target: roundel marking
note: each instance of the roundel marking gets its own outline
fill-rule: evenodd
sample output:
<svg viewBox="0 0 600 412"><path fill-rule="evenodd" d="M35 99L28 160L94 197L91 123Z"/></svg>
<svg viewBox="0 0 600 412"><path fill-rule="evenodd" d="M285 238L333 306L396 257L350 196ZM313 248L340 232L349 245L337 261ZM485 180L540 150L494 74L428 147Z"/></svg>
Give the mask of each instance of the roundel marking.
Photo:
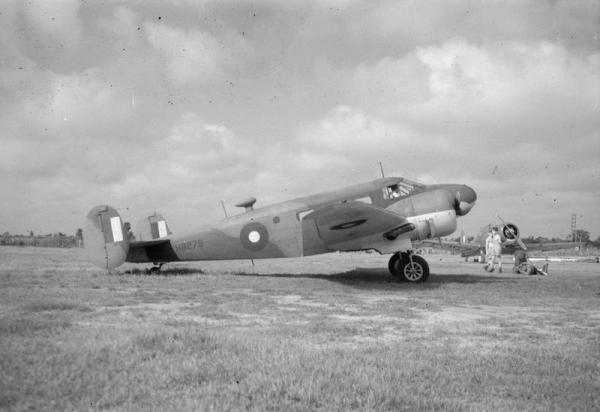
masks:
<svg viewBox="0 0 600 412"><path fill-rule="evenodd" d="M240 232L240 241L245 249L252 251L259 251L263 249L268 243L269 239L269 235L267 229L263 224L256 222L250 222L244 226Z"/></svg>
<svg viewBox="0 0 600 412"><path fill-rule="evenodd" d="M254 244L258 243L260 241L261 237L260 233L258 231L254 230L250 232L249 231L248 237L249 241Z"/></svg>

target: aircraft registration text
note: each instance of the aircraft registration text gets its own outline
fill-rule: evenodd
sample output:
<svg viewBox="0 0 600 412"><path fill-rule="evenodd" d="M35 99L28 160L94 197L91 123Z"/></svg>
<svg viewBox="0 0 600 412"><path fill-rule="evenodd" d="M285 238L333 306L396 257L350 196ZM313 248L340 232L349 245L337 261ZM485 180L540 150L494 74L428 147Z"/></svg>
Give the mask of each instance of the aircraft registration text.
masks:
<svg viewBox="0 0 600 412"><path fill-rule="evenodd" d="M190 250L198 248L203 248L205 243L201 240L189 240L191 241L187 241L175 244L175 250L178 251Z"/></svg>

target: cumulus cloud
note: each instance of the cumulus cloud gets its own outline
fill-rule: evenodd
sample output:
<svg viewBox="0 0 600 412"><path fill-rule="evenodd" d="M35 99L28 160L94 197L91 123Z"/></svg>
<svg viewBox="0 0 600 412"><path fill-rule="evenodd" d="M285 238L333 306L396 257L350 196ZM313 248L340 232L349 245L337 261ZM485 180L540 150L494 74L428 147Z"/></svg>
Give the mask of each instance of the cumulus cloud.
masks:
<svg viewBox="0 0 600 412"><path fill-rule="evenodd" d="M180 116L167 135L147 147L137 149L134 158L138 161L130 160L123 180L112 186L112 196L121 203L132 206L133 211L144 211L150 208L157 208L168 211L171 215L180 216L175 221L175 227L186 227L185 223L191 211L197 222L209 222L211 217L218 218L222 212L215 206L220 198L235 201L250 194L244 191L244 187L254 180L259 170L260 150L256 146L232 132L226 126L207 122L196 113L188 112ZM206 208L210 211L204 214L202 208Z"/></svg>
<svg viewBox="0 0 600 412"><path fill-rule="evenodd" d="M192 82L202 85L212 84L216 81L224 81L227 73L236 69L237 59L241 59L245 53L245 43L239 36L227 31L222 37L217 38L209 32L200 30L186 30L170 27L161 23L147 22L144 25L149 43L164 57L167 74L171 81L177 84L184 84Z"/></svg>
<svg viewBox="0 0 600 412"><path fill-rule="evenodd" d="M504 138L512 139L535 138L563 139L567 136L556 133L556 128L567 129L577 133L577 129L585 132L597 128L598 124L594 108L598 99L599 79L595 74L598 70L598 55L582 58L571 55L561 46L546 42L535 44L512 44L497 50L484 50L460 40L450 41L439 47L418 48L417 53L419 59L429 72L428 85L431 96L421 105L416 105L413 111L419 111L420 115L435 116L441 119L466 119L470 117L485 121L491 126L497 119L501 119L502 130L486 130L494 134L488 137L501 137L497 133L504 133ZM515 129L527 136L513 134ZM565 100L571 102L567 108L564 104ZM511 131L510 135L506 136L506 130ZM578 123L572 122L577 117Z"/></svg>
<svg viewBox="0 0 600 412"><path fill-rule="evenodd" d="M37 32L42 41L50 42L54 41L69 47L75 47L78 45L82 35L83 25L78 15L81 6L81 2L77 0L58 0L49 2L42 0L33 0L22 4L21 7L29 28Z"/></svg>
<svg viewBox="0 0 600 412"><path fill-rule="evenodd" d="M212 82L219 74L220 53L218 43L210 34L197 31L187 34L182 30L165 27L152 23L146 23L145 28L148 33L148 39L152 46L165 57L168 75L171 81L184 83L194 80L202 82Z"/></svg>
<svg viewBox="0 0 600 412"><path fill-rule="evenodd" d="M425 5L384 1L375 5L362 2L264 3L231 5L150 2L122 4L67 2L6 3L0 16L0 122L1 128L0 183L8 195L0 198L0 230L74 231L80 224L73 222L95 204L109 202L130 216L155 209L166 212L174 227L221 217L220 198L228 204L252 195L265 204L378 177L380 160L387 174L403 175L427 182L465 182L477 188L479 204L464 222L469 232L486 223L498 212L534 222L526 231L555 235L544 223L577 212L595 234L600 223L592 205L600 200L593 190L600 178L598 134L600 123L600 55L597 42L598 4L586 2L453 3L429 2Z"/></svg>

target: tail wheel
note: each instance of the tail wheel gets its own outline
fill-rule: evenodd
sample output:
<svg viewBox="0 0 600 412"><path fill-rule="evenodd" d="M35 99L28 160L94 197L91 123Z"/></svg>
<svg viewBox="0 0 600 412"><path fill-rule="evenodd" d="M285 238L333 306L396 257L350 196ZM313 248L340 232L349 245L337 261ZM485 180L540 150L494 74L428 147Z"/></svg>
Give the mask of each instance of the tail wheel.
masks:
<svg viewBox="0 0 600 412"><path fill-rule="evenodd" d="M413 254L412 258L399 260L397 265L398 271L402 278L408 282L414 283L427 281L429 276L429 267L427 262L421 257Z"/></svg>

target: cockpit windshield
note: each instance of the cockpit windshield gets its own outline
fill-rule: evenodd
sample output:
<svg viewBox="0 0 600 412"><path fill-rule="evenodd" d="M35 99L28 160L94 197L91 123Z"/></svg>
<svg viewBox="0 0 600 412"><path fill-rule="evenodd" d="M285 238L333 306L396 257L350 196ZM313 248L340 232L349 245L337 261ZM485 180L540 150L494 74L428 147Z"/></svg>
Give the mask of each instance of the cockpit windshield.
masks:
<svg viewBox="0 0 600 412"><path fill-rule="evenodd" d="M383 195L384 199L390 199L401 198L407 196L420 189L424 187L424 185L405 179L403 179L395 183L387 186L383 188Z"/></svg>

